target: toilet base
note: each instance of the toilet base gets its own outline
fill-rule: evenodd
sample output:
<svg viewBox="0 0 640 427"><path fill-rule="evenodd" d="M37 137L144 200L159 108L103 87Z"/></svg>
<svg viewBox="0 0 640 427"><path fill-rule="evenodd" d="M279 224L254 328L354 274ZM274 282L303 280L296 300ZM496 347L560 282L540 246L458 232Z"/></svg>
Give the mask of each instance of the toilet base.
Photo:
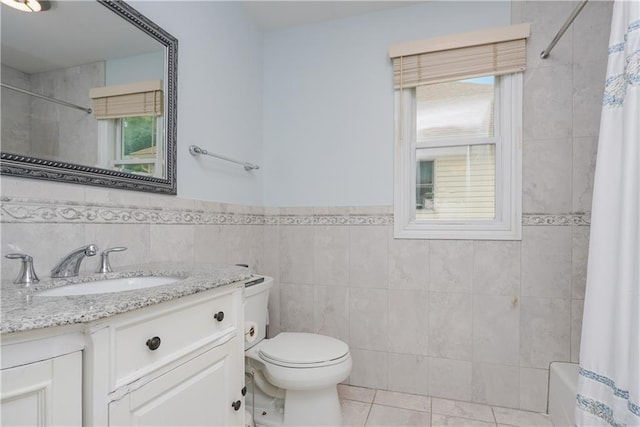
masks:
<svg viewBox="0 0 640 427"><path fill-rule="evenodd" d="M253 390L249 384L246 402L246 410L253 415L256 427L303 426L342 426L342 414L336 385L318 390L287 390L284 400L270 397L265 394L258 388Z"/></svg>

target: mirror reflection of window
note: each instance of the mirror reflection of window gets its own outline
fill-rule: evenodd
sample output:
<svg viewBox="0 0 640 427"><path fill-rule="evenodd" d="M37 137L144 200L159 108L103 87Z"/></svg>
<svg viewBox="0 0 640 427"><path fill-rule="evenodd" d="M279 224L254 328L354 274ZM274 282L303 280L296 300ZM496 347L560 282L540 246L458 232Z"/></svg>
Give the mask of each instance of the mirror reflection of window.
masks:
<svg viewBox="0 0 640 427"><path fill-rule="evenodd" d="M94 107L94 114L99 123L98 150L98 167L120 171L152 176L162 177L164 172L163 155L162 149L163 145L163 98L162 81L147 81L121 85L115 85L92 89L90 92Z"/></svg>
<svg viewBox="0 0 640 427"><path fill-rule="evenodd" d="M161 144L157 143L161 140L162 119L152 116L137 116L118 119L112 125L116 126L116 140L112 142L115 148L115 155L109 161L110 168L121 171L153 176L162 176L162 169Z"/></svg>

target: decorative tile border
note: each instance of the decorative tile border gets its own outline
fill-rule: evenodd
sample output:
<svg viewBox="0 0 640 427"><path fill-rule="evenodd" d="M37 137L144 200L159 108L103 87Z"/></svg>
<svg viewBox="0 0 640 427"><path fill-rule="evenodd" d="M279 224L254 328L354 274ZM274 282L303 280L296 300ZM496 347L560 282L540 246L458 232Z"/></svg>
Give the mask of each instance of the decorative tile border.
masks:
<svg viewBox="0 0 640 427"><path fill-rule="evenodd" d="M329 226L346 225L344 226L355 225L393 225L393 215L389 214L382 214L378 215L372 214L365 215L361 214L329 215L317 214L319 215L278 215L275 223L279 225L306 225Z"/></svg>
<svg viewBox="0 0 640 427"><path fill-rule="evenodd" d="M351 226L367 225L384 226L393 224L393 214L345 214L271 215L205 211L205 210L153 207L143 207L88 203L65 202L2 197L0 208L0 223L73 223L96 224L148 224L171 225L264 225ZM539 214L523 214L523 226L568 226L572 225L585 226L590 225L590 213L585 213L551 215Z"/></svg>
<svg viewBox="0 0 640 427"><path fill-rule="evenodd" d="M523 226L568 226L572 225L585 226L590 226L591 217L591 213L577 213L573 214L523 214Z"/></svg>
<svg viewBox="0 0 640 427"><path fill-rule="evenodd" d="M219 225L264 225L264 215L211 212L202 210L108 205L88 203L68 203L64 202L20 199L2 197L0 211L0 222L7 223L73 223L96 224L152 224L175 225L196 225L200 224Z"/></svg>

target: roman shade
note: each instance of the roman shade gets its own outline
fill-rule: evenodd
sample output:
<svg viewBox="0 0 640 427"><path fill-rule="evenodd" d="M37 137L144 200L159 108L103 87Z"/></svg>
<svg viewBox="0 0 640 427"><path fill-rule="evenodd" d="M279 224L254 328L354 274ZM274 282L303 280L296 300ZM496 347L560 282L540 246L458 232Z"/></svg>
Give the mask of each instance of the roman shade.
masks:
<svg viewBox="0 0 640 427"><path fill-rule="evenodd" d="M163 84L162 80L153 80L120 85L116 85L90 89L90 96L93 102L93 113L96 119L110 119L127 117L148 116L161 116L163 113Z"/></svg>
<svg viewBox="0 0 640 427"><path fill-rule="evenodd" d="M530 33L530 24L520 24L511 26L434 38L392 45L389 49L389 56L393 60L394 84L396 89L413 87L421 85L491 75L499 75L524 71L526 63L526 39Z"/></svg>

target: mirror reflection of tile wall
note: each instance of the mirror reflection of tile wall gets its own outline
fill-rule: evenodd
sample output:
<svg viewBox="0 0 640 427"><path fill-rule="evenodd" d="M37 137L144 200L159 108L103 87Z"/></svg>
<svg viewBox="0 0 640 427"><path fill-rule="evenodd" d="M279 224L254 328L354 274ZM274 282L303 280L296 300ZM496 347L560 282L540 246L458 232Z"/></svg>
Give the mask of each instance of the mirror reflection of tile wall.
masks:
<svg viewBox="0 0 640 427"><path fill-rule="evenodd" d="M85 112L2 88L2 131L3 151L13 153L28 153L32 156L52 160L63 161L95 166L97 158L97 140L98 126L94 116ZM2 70L3 82L22 89L90 108L89 88L103 86L105 79L105 69L104 60L92 63L62 69L38 73L28 74L3 65Z"/></svg>

